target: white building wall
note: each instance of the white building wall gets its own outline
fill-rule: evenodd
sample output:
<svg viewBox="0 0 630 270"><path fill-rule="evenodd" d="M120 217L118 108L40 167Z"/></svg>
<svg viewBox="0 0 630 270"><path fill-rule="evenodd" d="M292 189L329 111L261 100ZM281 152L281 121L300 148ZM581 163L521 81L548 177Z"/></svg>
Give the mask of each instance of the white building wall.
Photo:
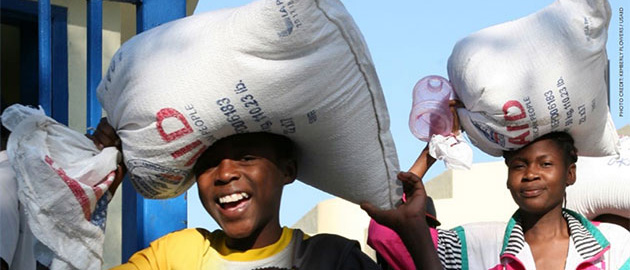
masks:
<svg viewBox="0 0 630 270"><path fill-rule="evenodd" d="M340 235L350 239L354 239L360 243L362 251L375 260L375 251L367 245L367 229L369 224L370 218L359 206L355 204L340 198L333 198L321 202L293 225L292 228L298 228L310 235L322 233L327 233Z"/></svg>
<svg viewBox="0 0 630 270"><path fill-rule="evenodd" d="M467 223L486 221L506 221L514 212L519 207L514 203L506 184L507 168L502 161L473 164L472 170L452 170L452 178L441 178L437 177L427 182L427 192L429 196L433 196L433 190L439 188L443 182L452 189L452 198L438 198L434 197L434 202L436 209L438 219L441 223L441 228L449 229ZM447 182L452 181L452 184Z"/></svg>

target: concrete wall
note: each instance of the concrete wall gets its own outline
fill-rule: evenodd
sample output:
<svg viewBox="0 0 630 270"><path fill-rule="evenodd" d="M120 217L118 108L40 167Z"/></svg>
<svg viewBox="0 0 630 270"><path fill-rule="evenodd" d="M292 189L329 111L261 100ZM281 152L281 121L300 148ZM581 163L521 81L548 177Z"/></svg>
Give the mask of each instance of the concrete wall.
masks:
<svg viewBox="0 0 630 270"><path fill-rule="evenodd" d="M426 186L428 195L433 197L438 219L441 223L441 228L447 229L471 222L492 221L506 221L518 207L514 202L506 185L507 168L502 161L473 164L472 170L449 170L451 177L437 177L427 181ZM452 193L450 197L442 196L446 189Z"/></svg>

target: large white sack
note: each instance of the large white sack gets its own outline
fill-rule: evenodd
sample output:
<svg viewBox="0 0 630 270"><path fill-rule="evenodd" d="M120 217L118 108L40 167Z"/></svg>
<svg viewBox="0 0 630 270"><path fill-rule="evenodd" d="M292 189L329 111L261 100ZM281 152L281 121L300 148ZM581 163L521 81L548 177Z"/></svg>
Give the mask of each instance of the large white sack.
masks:
<svg viewBox="0 0 630 270"><path fill-rule="evenodd" d="M566 207L574 210L582 214L591 219L603 214L615 214L626 218L630 218L630 137L626 136L620 138L620 155L601 157L578 157L576 174L577 178L576 182L573 186L567 187Z"/></svg>
<svg viewBox="0 0 630 270"><path fill-rule="evenodd" d="M120 154L115 148L111 147L99 151L90 139L44 115L44 112L19 105L13 105L6 109L1 115L3 125L11 131L7 146L7 153L18 182L18 196L21 203L25 207L29 226L34 236L53 253L42 255L53 261L51 269L101 269L103 260L104 224L104 211L101 198L105 196L105 204L111 197L107 191L114 178Z"/></svg>
<svg viewBox="0 0 630 270"><path fill-rule="evenodd" d="M455 91L466 107L458 110L461 125L473 143L483 151L494 156L500 156L502 151L520 148L536 138L552 131L566 131L574 137L580 155L591 156L603 156L617 153L616 145L618 137L609 113L607 102L607 88L606 77L607 57L605 48L611 12L608 1L570 0L558 0L544 9L523 18L483 29L463 39L456 44L448 62L448 74Z"/></svg>
<svg viewBox="0 0 630 270"><path fill-rule="evenodd" d="M135 36L123 45L114 56L107 73L98 88L98 96L111 124L121 137L124 158L136 190L148 198L167 198L183 193L194 181L191 169L199 155L210 145L219 139L238 133L263 131L289 136L299 147L298 179L321 190L354 202L368 201L381 208L391 208L400 198L402 191L394 176L399 169L394 143L389 130L389 118L383 94L368 49L358 28L342 4L336 0L314 0L292 1L261 0L238 8L215 11L196 15L165 24Z"/></svg>

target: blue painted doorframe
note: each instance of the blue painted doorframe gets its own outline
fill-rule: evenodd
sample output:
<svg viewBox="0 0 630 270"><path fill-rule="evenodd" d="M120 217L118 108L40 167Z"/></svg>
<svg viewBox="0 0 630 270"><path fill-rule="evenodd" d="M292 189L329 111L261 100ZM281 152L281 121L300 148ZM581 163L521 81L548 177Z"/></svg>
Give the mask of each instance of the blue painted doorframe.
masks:
<svg viewBox="0 0 630 270"><path fill-rule="evenodd" d="M128 179L125 179L123 186L123 195L122 260L125 261L135 252L140 249L147 247L150 242L170 232L186 228L187 224L187 208L186 193L172 199L164 200L154 200L142 198L133 188ZM186 16L186 0L144 0L136 5L137 27L139 33L169 21Z"/></svg>
<svg viewBox="0 0 630 270"><path fill-rule="evenodd" d="M13 25L20 29L20 79L20 98L19 103L30 105L41 105L49 116L61 123L68 125L68 75L67 32L67 8L51 5L49 1L44 0L37 2L14 0L2 0L0 17L3 24Z"/></svg>
<svg viewBox="0 0 630 270"><path fill-rule="evenodd" d="M31 59L34 64L25 74L33 74L29 83L37 82L38 86L30 85L32 91L23 96L38 99L32 101L33 105L41 104L48 113L59 122L67 124L68 114L68 70L66 9L52 6L49 0L40 0L36 2L16 0L2 0L2 22L30 20L32 25L27 30L37 29L38 37L22 42L24 46L37 44L37 53L28 54L25 58ZM150 242L169 232L185 228L187 224L187 206L185 194L169 200L151 200L142 198L133 188L126 178L123 184L122 260L126 261L134 252L148 246ZM88 40L87 101L87 127L96 127L101 117L101 107L97 100L95 92L102 75L102 0L87 0ZM126 2L137 5L137 30L141 32L166 22L186 16L186 0L112 0L110 1ZM37 67L39 71L36 75L32 72ZM23 31L29 33L34 31Z"/></svg>
<svg viewBox="0 0 630 270"><path fill-rule="evenodd" d="M102 116L102 108L96 96L96 91L102 77L102 19L102 0L87 0L87 76L86 111L86 116L87 132L91 133L94 128L96 128Z"/></svg>

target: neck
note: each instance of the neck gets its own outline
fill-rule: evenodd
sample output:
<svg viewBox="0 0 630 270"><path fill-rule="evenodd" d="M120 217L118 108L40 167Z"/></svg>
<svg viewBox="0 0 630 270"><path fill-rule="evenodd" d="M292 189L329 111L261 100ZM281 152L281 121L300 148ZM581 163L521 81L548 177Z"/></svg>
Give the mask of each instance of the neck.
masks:
<svg viewBox="0 0 630 270"><path fill-rule="evenodd" d="M277 221L266 225L265 227L255 230L250 236L242 238L227 238L226 243L227 247L231 249L243 251L265 247L275 243L279 240L282 234L282 228Z"/></svg>
<svg viewBox="0 0 630 270"><path fill-rule="evenodd" d="M521 222L526 240L527 241L534 238L541 239L560 237L568 237L569 235L568 224L562 214L562 208L559 206L543 214L527 213L525 211L521 211Z"/></svg>

